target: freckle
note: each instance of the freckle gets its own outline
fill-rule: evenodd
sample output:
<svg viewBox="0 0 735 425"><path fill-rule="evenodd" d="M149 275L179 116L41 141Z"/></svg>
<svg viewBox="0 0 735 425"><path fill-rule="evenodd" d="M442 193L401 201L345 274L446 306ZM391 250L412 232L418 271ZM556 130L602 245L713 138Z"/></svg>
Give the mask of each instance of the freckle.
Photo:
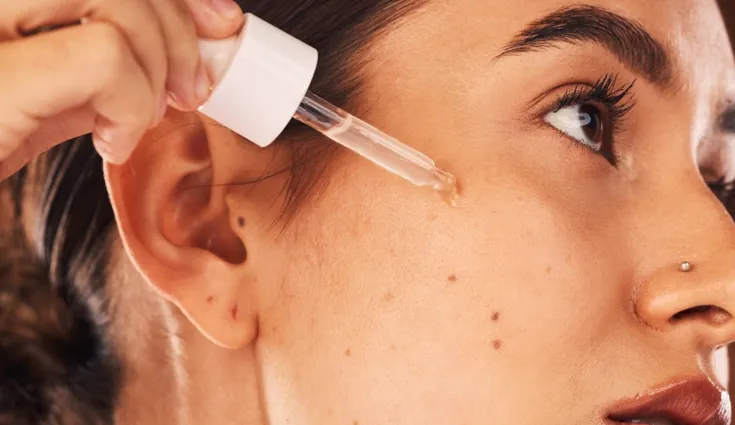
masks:
<svg viewBox="0 0 735 425"><path fill-rule="evenodd" d="M237 320L238 312L238 305L236 305L232 308L231 312L232 318L233 320Z"/></svg>
<svg viewBox="0 0 735 425"><path fill-rule="evenodd" d="M353 425L359 425L359 421L355 420L353 423Z"/></svg>
<svg viewBox="0 0 735 425"><path fill-rule="evenodd" d="M438 218L439 214L438 213L434 213L429 216L429 221L433 222L434 221Z"/></svg>
<svg viewBox="0 0 735 425"><path fill-rule="evenodd" d="M213 296L209 296L206 301L208 302L206 303L212 303L214 299L214 297Z"/></svg>
<svg viewBox="0 0 735 425"><path fill-rule="evenodd" d="M550 266L547 266L545 270L547 274L551 272L553 268L551 267L553 266L548 265Z"/></svg>
<svg viewBox="0 0 735 425"><path fill-rule="evenodd" d="M448 277L448 281L452 282L456 282L457 280L457 276L454 274L453 274Z"/></svg>
<svg viewBox="0 0 735 425"><path fill-rule="evenodd" d="M494 340L492 344L493 344L493 348L496 350L499 350L502 346L502 341L500 340Z"/></svg>
<svg viewBox="0 0 735 425"><path fill-rule="evenodd" d="M388 291L383 297L383 301L385 302L389 302L393 300L396 297L391 293L393 292Z"/></svg>
<svg viewBox="0 0 735 425"><path fill-rule="evenodd" d="M491 320L494 321L498 321L499 319L500 314L498 312L494 312L491 317Z"/></svg>
<svg viewBox="0 0 735 425"><path fill-rule="evenodd" d="M391 350L396 350L397 348L398 347L394 344L391 344L390 347Z"/></svg>
<svg viewBox="0 0 735 425"><path fill-rule="evenodd" d="M237 225L241 228L245 226L245 218L243 217L238 217L237 221Z"/></svg>
<svg viewBox="0 0 735 425"><path fill-rule="evenodd" d="M344 354L346 357L350 357L352 355L351 351L352 350L348 348L344 353Z"/></svg>

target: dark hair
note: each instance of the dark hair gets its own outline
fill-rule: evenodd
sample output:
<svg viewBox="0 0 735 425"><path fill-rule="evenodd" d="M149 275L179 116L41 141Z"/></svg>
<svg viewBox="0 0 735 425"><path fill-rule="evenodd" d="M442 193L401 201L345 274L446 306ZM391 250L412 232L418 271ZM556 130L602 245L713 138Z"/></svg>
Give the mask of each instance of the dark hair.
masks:
<svg viewBox="0 0 735 425"><path fill-rule="evenodd" d="M114 219L103 179L101 160L94 151L89 137L85 136L56 147L0 185L0 220L10 224L4 233L0 263L0 425L112 423L124 365L115 355L114 345L107 333L107 324L112 314L104 275L109 256L109 235L114 235ZM339 106L351 109L360 92L360 74L366 42L378 36L392 24L420 6L426 0L237 0L244 11L253 13L317 48L320 53L320 61L312 89ZM303 126L292 124L283 135L281 144L292 150L293 158L288 188L290 208L306 194L316 180L308 159L330 147Z"/></svg>
<svg viewBox="0 0 735 425"><path fill-rule="evenodd" d="M718 3L722 11L723 17L729 33L732 46L735 48L735 3L731 0L718 0Z"/></svg>

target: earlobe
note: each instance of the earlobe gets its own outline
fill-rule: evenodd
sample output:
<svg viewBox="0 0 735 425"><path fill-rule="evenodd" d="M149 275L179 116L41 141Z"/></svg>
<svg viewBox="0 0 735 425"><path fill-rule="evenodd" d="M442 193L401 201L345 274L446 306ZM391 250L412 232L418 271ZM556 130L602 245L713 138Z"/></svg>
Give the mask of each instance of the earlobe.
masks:
<svg viewBox="0 0 735 425"><path fill-rule="evenodd" d="M214 343L229 348L238 348L252 343L257 333L257 268L248 262L249 243L243 228L247 211L233 211L228 199L228 183L239 179L236 170L228 174L232 164L219 163L211 148L213 139L227 130L208 127L198 114L171 113L157 129L145 136L127 164L118 166L105 164L105 176L122 241L131 259L142 275L150 284L171 301Z"/></svg>

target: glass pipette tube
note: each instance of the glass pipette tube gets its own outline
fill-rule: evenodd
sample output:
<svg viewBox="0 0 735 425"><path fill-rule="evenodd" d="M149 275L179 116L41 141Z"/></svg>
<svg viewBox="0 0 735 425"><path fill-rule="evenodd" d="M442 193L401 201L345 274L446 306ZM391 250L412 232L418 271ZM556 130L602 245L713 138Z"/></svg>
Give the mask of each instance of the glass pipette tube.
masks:
<svg viewBox="0 0 735 425"><path fill-rule="evenodd" d="M307 92L293 118L303 123L336 142L362 156L384 169L405 179L418 186L428 187L439 193L448 204L455 207L458 196L455 176L437 168L432 159L420 152L402 143L365 122L337 107L311 92Z"/></svg>

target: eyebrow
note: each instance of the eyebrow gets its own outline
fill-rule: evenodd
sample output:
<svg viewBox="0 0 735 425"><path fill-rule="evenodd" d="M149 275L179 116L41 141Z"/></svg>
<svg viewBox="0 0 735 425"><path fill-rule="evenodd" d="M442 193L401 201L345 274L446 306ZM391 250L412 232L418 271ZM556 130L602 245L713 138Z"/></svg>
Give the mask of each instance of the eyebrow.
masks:
<svg viewBox="0 0 735 425"><path fill-rule="evenodd" d="M538 20L532 22L507 45L497 58L522 53L538 51L556 47L563 43L571 44L598 43L604 47L632 70L654 84L663 87L669 86L673 80L673 66L665 48L648 32L640 24L602 8L588 5L561 8Z"/></svg>

